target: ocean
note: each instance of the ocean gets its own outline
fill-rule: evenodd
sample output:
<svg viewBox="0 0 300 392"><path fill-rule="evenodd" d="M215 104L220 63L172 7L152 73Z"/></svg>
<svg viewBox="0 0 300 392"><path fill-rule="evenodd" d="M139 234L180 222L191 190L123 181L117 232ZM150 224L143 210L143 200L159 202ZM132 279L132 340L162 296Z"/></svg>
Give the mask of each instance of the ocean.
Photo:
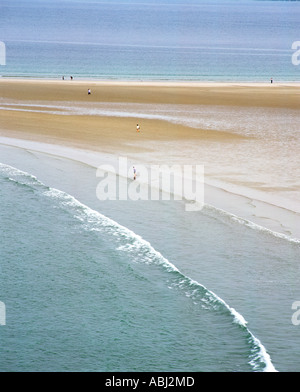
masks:
<svg viewBox="0 0 300 392"><path fill-rule="evenodd" d="M81 371L120 372L138 371L191 372L300 371L299 327L293 323L293 303L300 300L299 239L277 233L209 205L196 212L187 212L183 201L172 200L146 201L101 201L96 197L97 179L95 168L78 161L36 151L0 144L0 220L1 228L0 265L0 300L6 307L6 325L0 325L0 371ZM299 78L299 69L291 63L291 43L299 38L296 34L300 7L296 2L267 2L251 1L233 2L146 2L19 1L2 0L0 7L0 38L6 45L6 65L0 67L0 72L4 77L53 78L65 77L128 80L187 80L232 81L293 81ZM297 202L299 177L287 175L298 168L297 151L298 142L297 112L290 110L266 111L255 108L236 113L221 108L216 117L213 108L162 107L103 104L93 108L93 114L159 118L176 123L190 122L194 128L223 129L251 134L256 142L239 146L236 157L248 151L247 160L253 164L254 182L264 183L270 172L262 165L263 161L275 164L270 184L279 176L278 186L284 184L281 190ZM83 116L89 108L75 106L59 108L66 116L72 110ZM227 173L246 177L247 165L232 173L235 161L230 163ZM34 110L34 104L27 102L24 107L13 103L12 110ZM207 161L218 154L204 143ZM275 158L280 145L284 153L279 164ZM289 125L289 137L282 139L286 124L284 118ZM1 109L7 110L12 103L1 100ZM268 148L260 137L265 132L270 142ZM57 110L55 102L50 109L45 102L47 112ZM216 162L210 174L217 170L220 162Z"/></svg>
<svg viewBox="0 0 300 392"><path fill-rule="evenodd" d="M98 182L93 167L65 159L28 150L1 145L1 157L5 164L0 164L1 198L1 276L0 299L6 306L6 326L0 327L1 340L0 359L0 371L202 371L299 371L299 352L298 327L292 323L292 303L299 299L299 241L283 237L257 226L235 219L229 214L209 206L196 213L186 212L183 201L98 201L95 190Z"/></svg>
<svg viewBox="0 0 300 392"><path fill-rule="evenodd" d="M111 80L159 80L258 81L269 82L271 77L276 81L299 81L299 66L293 64L292 57L297 48L292 49L293 42L299 41L298 26L300 15L300 2L274 1L169 1L104 1L52 0L2 0L0 6L0 40L6 45L6 66L0 66L0 75L8 77L68 78L87 78Z"/></svg>

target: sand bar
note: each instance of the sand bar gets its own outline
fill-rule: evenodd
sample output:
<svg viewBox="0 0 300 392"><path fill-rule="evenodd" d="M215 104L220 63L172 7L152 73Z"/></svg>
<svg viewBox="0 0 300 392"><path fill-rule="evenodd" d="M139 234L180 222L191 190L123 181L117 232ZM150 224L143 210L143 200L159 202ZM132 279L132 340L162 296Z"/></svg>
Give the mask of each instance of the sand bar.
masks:
<svg viewBox="0 0 300 392"><path fill-rule="evenodd" d="M283 107L299 109L300 99L300 83L258 83L184 82L161 82L93 81L89 80L69 81L21 79L0 79L1 97L10 99L25 100L86 101L86 92L88 88L92 89L92 102L125 102L181 104L231 105L269 107Z"/></svg>

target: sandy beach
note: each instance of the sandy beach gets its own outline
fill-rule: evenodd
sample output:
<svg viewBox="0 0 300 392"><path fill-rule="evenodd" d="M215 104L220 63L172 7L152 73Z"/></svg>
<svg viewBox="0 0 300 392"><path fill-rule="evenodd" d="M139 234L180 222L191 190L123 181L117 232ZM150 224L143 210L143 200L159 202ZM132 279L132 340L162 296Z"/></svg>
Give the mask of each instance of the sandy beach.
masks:
<svg viewBox="0 0 300 392"><path fill-rule="evenodd" d="M276 112L281 110L296 111L300 105L299 85L295 84L233 83L128 82L32 80L4 79L0 81L0 105L1 109L0 128L0 143L62 156L89 164L96 167L104 161L117 162L118 157L125 156L136 164L205 164L205 203L210 204L269 229L299 238L299 216L300 208L297 199L299 189L296 182L287 187L279 183L274 184L248 180L246 173L242 179L229 175L234 169L237 173L244 163L246 157L235 155L246 142L254 146L257 138L256 134L243 133L225 127L201 128L178 121L171 121L159 116L140 116L144 108L155 106L156 110L161 107L185 107L189 110L199 107L225 110L263 110ZM100 113L86 112L92 109L96 110L102 103L115 110L131 105L136 110L126 115L117 112ZM66 112L66 107L85 108L83 112ZM244 171L250 173L251 166L244 165ZM136 131L136 123L141 124L141 132ZM268 176L268 164L266 163L266 179ZM297 173L293 173L291 180L295 179ZM134 112L138 111L139 115L135 117ZM91 88L91 95L86 93Z"/></svg>

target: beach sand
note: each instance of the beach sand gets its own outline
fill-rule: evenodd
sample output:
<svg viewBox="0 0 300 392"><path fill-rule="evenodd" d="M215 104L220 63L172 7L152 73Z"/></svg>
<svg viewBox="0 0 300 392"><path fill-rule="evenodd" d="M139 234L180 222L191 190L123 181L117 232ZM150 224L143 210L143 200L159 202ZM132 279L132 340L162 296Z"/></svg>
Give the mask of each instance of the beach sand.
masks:
<svg viewBox="0 0 300 392"><path fill-rule="evenodd" d="M294 84L208 83L116 82L92 81L85 80L75 81L67 81L0 79L0 104L1 108L0 127L0 143L66 157L83 162L96 167L100 164L116 162L119 156L128 157L130 164L189 164L202 163L198 151L193 153L193 145L201 146L204 151L214 150L217 157L220 151L224 151L223 163L229 162L238 146L250 139L255 143L255 137L224 129L201 129L174 123L158 118L138 118L130 116L59 113L66 104L94 108L98 103L149 105L204 105L217 107L283 109L294 110L300 108L300 99L299 86ZM209 157L204 163L208 168L206 177L205 202L275 231L300 238L299 219L300 206L297 200L275 196L279 185L265 184L257 186L247 182L246 176L242 181L235 181L226 174L226 164L220 165L216 159L210 171ZM213 171L224 172L225 182L217 184L210 175ZM136 123L141 123L141 132L136 132ZM240 169L237 159L236 170ZM55 115L51 106L55 106ZM86 93L91 88L91 95ZM295 190L295 184L291 189Z"/></svg>

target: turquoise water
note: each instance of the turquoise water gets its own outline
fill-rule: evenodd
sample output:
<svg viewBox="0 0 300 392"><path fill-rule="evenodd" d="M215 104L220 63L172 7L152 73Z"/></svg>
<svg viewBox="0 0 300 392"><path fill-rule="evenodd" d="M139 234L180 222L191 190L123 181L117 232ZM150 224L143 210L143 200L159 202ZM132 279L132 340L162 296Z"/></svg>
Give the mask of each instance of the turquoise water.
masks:
<svg viewBox="0 0 300 392"><path fill-rule="evenodd" d="M76 163L20 150L1 147L2 160L20 162L42 178L1 163L0 171L1 191L1 273L0 300L6 304L7 325L1 327L0 367L2 371L197 371L228 371L299 370L299 353L298 328L291 323L291 304L299 298L299 243L281 239L232 220L230 216L209 208L192 214L186 212L182 203L174 201L147 202L100 202L95 195L96 184L95 169Z"/></svg>
<svg viewBox="0 0 300 392"><path fill-rule="evenodd" d="M299 40L298 27L300 15L300 6L298 2L266 1L166 1L162 3L153 1L112 1L108 2L16 0L2 0L0 7L0 40L6 44L6 66L1 66L0 75L11 77L69 78L71 76L80 78L147 80L269 81L272 76L274 80L299 81L299 67L292 64L292 42Z"/></svg>

